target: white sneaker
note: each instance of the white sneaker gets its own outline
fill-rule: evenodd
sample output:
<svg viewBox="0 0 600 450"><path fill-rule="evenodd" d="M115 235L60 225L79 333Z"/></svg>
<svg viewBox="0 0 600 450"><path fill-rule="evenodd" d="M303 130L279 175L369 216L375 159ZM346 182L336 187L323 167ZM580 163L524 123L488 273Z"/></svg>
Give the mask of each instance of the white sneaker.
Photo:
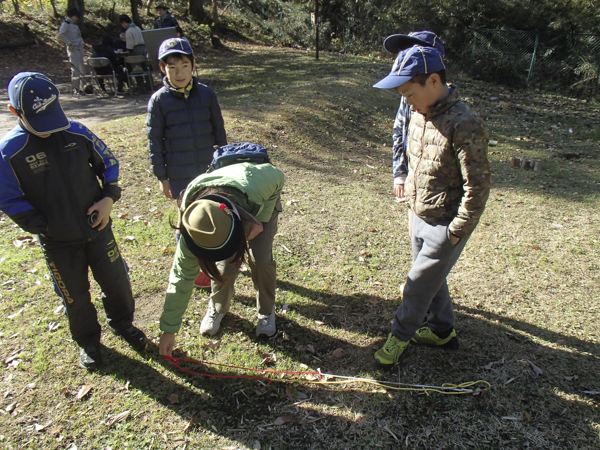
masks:
<svg viewBox="0 0 600 450"><path fill-rule="evenodd" d="M258 314L258 323L256 329L256 336L263 336L272 337L276 332L275 316L274 311L269 315Z"/></svg>
<svg viewBox="0 0 600 450"><path fill-rule="evenodd" d="M212 301L209 301L208 309L201 323L200 329L200 333L204 335L206 334L212 336L214 336L219 330L221 321L225 314L219 314L216 310Z"/></svg>

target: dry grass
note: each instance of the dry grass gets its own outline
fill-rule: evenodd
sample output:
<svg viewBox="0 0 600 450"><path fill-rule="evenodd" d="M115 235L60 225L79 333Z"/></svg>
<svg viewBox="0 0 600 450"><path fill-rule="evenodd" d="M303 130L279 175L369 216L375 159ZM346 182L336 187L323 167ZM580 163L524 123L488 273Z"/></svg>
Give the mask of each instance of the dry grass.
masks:
<svg viewBox="0 0 600 450"><path fill-rule="evenodd" d="M397 371L381 373L373 363L373 351L381 345L398 303L399 286L410 266L405 206L394 203L391 193L391 126L398 100L392 93L371 89L371 84L387 72L391 62L322 54L318 63L307 52L242 46L200 62L201 78L215 89L222 105L230 142L250 140L267 146L275 164L285 172L284 206L275 248L278 265L278 335L266 342L254 338L255 308L249 274L240 275L238 295L215 340L197 335L205 307L205 292L197 291L187 312L178 344L192 358L257 368L266 354L276 355L270 370L313 370L378 379L432 385L482 380L491 383L490 391L473 397L390 391L370 385L261 384L250 380L210 379L181 372L159 358L155 347L141 357L106 332L107 363L102 371L90 375L76 367L77 350L70 340L64 317L52 314L58 305L37 246L14 247L12 242L23 234L3 217L0 265L0 357L19 356L3 366L0 384L2 398L0 442L4 448L160 448L256 448L291 449L418 448L435 449L466 448L597 448L599 444L598 395L585 393L599 391L598 272L600 229L597 107L568 99L459 81L459 88L485 119L498 146L490 149L494 187L482 221L448 280L455 299L461 349L454 353L410 347ZM159 197L155 181L148 168L142 115L94 127L116 153L122 165L124 195L113 211L114 227L129 265L138 307L137 322L154 338L172 258L173 236L166 221L174 206ZM514 154L543 158L543 172L511 170L507 159ZM74 398L83 384L93 387L81 401ZM225 369L197 366L194 370L219 374ZM130 410L127 419L110 425L111 418ZM281 416L291 416L291 423L273 425ZM48 322L60 322L58 330L49 331ZM332 356L339 347L347 354L343 358ZM178 394L179 404L169 402L170 394ZM559 156L578 153L577 161ZM543 371L538 376L529 361Z"/></svg>

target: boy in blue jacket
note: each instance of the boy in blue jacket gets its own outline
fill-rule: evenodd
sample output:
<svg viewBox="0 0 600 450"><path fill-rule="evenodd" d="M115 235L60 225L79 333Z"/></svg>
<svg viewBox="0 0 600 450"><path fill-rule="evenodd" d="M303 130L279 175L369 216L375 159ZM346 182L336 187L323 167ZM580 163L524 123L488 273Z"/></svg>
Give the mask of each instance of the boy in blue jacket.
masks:
<svg viewBox="0 0 600 450"><path fill-rule="evenodd" d="M135 306L126 268L110 226L110 214L113 203L120 198L121 190L118 184L119 167L116 159L103 142L82 124L67 119L60 105L58 89L44 74L25 71L14 76L8 85L11 112L19 118L18 124L0 141L0 209L25 231L37 235L53 280L63 300L73 340L81 347L79 364L91 371L102 362L100 342L101 327L89 291L88 267L102 290L104 307L109 327L138 351L144 350L147 344L146 335L132 324Z"/></svg>
<svg viewBox="0 0 600 450"><path fill-rule="evenodd" d="M209 87L199 82L193 74L195 70L195 63L191 46L187 40L176 38L169 38L162 43L159 50L159 65L164 74L163 87L152 96L148 104L147 127L148 144L152 169L159 181L159 189L168 198L177 199L191 181L200 174L205 173L212 159L215 145L220 147L227 144L227 140L223 117L216 95ZM206 287L210 286L210 280L201 273L196 285ZM178 231L175 237L179 238Z"/></svg>

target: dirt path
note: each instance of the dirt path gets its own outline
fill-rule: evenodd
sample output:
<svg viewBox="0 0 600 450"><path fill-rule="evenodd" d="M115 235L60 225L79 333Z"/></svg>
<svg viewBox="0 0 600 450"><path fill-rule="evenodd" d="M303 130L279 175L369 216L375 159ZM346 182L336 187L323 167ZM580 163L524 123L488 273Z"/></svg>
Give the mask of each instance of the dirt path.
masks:
<svg viewBox="0 0 600 450"><path fill-rule="evenodd" d="M70 92L69 85L59 85L60 93L60 101L64 111L69 119L78 121L89 127L118 118L146 113L150 94L138 94L133 96L127 95L121 98L108 97L96 98L92 95L86 95L79 98L72 98L69 93ZM0 91L0 137L10 130L16 123L15 116L8 110L6 106L9 102L6 89Z"/></svg>

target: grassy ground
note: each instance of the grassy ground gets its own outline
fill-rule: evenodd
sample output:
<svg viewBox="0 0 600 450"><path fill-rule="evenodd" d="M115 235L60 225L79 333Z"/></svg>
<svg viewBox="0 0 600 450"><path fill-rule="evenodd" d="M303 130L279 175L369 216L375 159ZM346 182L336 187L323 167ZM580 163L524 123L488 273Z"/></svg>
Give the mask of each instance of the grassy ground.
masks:
<svg viewBox="0 0 600 450"><path fill-rule="evenodd" d="M278 335L269 341L254 338L255 302L248 271L240 276L235 302L218 335L211 339L197 335L205 308L206 292L197 290L190 304L178 341L182 355L217 363L278 370L316 370L343 375L430 385L486 380L492 387L479 395L458 396L387 390L373 385L290 383L203 377L182 372L159 357L155 346L142 356L105 331L106 363L100 372L89 374L77 366L78 350L70 339L65 316L57 314L58 300L52 289L38 245L30 245L7 217L0 218L0 368L0 446L9 449L95 448L99 449L250 448L274 449L413 448L591 449L599 447L600 336L598 329L598 283L600 227L598 106L570 99L458 81L461 92L486 120L497 146L490 148L493 188L485 215L448 280L456 303L460 350L450 353L427 348L409 348L399 368L389 373L378 370L371 355L383 343L399 299L399 288L411 264L405 206L393 202L391 171L391 126L398 100L394 92L376 90L370 86L388 71L391 61L322 54L318 63L306 52L254 47L238 47L227 53L201 60L201 79L215 89L222 105L230 142L249 140L267 145L274 163L286 173L282 216L274 250L278 264ZM136 321L154 340L175 244L167 219L175 213L173 204L161 198L148 166L143 115L100 124L93 129L112 147L121 162L123 197L113 210L114 228L127 261L137 303ZM541 172L510 169L510 156L538 157L544 165ZM218 366L188 366L191 370L219 374L243 373ZM95 302L102 311L98 288L93 285Z"/></svg>

